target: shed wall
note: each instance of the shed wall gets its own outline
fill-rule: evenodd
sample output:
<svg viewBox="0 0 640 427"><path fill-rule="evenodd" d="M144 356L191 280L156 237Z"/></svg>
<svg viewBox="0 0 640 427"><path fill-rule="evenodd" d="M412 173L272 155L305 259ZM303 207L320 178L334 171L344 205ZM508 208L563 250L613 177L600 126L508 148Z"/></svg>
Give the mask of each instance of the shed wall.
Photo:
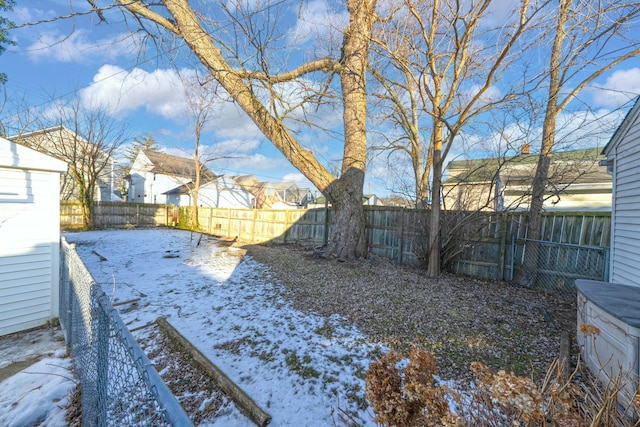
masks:
<svg viewBox="0 0 640 427"><path fill-rule="evenodd" d="M638 264L638 255L640 251L640 241L636 236L640 235L640 198L638 191L640 180L638 173L640 167L640 120L634 120L630 125L625 137L621 139L615 148L614 181L614 196L612 208L613 222L611 249L611 269L610 282L636 286L640 286L640 270Z"/></svg>
<svg viewBox="0 0 640 427"><path fill-rule="evenodd" d="M0 259L0 336L41 325L58 315L59 261L59 173L0 167Z"/></svg>

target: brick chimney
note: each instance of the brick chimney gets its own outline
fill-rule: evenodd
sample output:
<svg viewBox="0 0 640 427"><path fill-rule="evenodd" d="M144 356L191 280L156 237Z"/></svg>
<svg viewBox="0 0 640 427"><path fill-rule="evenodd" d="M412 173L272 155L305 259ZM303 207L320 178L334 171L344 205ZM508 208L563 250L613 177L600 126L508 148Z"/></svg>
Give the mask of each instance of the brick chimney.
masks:
<svg viewBox="0 0 640 427"><path fill-rule="evenodd" d="M530 144L526 143L522 145L521 150L521 155L529 155L530 153Z"/></svg>

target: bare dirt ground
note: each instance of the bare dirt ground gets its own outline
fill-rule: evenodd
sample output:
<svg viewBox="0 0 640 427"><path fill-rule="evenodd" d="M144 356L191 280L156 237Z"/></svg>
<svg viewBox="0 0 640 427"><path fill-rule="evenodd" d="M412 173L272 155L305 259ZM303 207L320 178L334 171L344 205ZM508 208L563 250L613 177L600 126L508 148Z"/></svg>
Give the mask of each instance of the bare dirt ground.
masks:
<svg viewBox="0 0 640 427"><path fill-rule="evenodd" d="M506 283L446 274L436 279L428 278L422 269L398 265L380 257L354 262L339 262L322 258L314 251L290 245L246 245L248 254L269 267L286 288L286 296L299 310L316 312L325 316L338 314L353 323L373 340L380 340L395 349L405 352L415 347L432 351L438 359L440 376L445 379L469 380L473 378L468 368L472 361L481 361L495 370L503 369L521 375L537 378L544 375L552 361L558 357L561 332L568 331L572 346L572 356L578 352L575 344L576 304L559 301L551 294Z"/></svg>

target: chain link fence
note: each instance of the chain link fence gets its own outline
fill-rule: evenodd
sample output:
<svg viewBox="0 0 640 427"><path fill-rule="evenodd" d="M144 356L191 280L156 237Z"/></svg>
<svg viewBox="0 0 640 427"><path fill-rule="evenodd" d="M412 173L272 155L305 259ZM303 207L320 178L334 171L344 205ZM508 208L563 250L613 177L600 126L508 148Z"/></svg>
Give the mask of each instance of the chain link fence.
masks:
<svg viewBox="0 0 640 427"><path fill-rule="evenodd" d="M81 385L83 426L193 426L182 408L160 377L132 336L102 290L95 282L76 252L74 246L62 239L61 251L60 321L73 357L75 371Z"/></svg>
<svg viewBox="0 0 640 427"><path fill-rule="evenodd" d="M608 282L609 252L608 248L527 239L513 239L512 241L512 254L511 263L512 281L531 287L540 289L552 293L565 300L575 300L576 294L575 279L588 279Z"/></svg>

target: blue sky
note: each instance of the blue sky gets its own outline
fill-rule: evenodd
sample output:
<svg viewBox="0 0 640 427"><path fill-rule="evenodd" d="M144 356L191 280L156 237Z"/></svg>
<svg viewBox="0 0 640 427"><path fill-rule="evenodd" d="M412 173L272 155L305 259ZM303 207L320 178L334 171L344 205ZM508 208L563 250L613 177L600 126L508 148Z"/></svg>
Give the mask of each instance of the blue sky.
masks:
<svg viewBox="0 0 640 427"><path fill-rule="evenodd" d="M184 102L181 82L175 69L155 53L149 54L149 58L141 58L136 39L123 39L126 30L117 23L118 15L109 17L110 25L100 23L94 14L13 31L9 36L18 43L0 56L0 70L8 75L7 92L16 99L26 99L28 105L44 111L50 106L52 99L68 99L78 97L88 102L103 102L115 107L114 115L134 137L149 133L170 154L188 156L193 150L194 141L192 121ZM212 113L201 143L217 157L234 157L212 161L208 166L217 173L234 175L253 174L265 181L293 180L304 186L311 186L260 133L252 122L233 103L221 102ZM44 19L68 12L68 2L56 0L37 1L37 7L26 7L18 3L9 17L16 24ZM79 10L87 10L87 1L77 1L73 4ZM2 117L12 115L8 108L4 110Z"/></svg>
<svg viewBox="0 0 640 427"><path fill-rule="evenodd" d="M50 107L51 99L69 99L75 97L87 102L109 104L117 120L126 126L133 136L151 135L169 153L186 156L193 148L193 126L184 101L182 85L176 71L168 62L166 57L150 51L141 54L139 38L130 36L118 12L107 13L109 24L100 23L95 13L16 30L9 35L18 43L0 56L0 70L8 75L7 91L10 96L42 111ZM201 142L219 158L233 153L233 158L218 159L208 165L216 173L233 175L252 174L265 181L293 180L304 186L310 185L260 133L250 120L232 103L220 101L211 117ZM577 105L560 116L560 124L573 141L589 146L605 144L614 124L618 124L625 111L610 113L633 96L640 94L640 61L630 60L598 79L597 85L584 91L580 100L590 106L590 111ZM345 15L332 11L323 0L311 0L298 10L300 3L284 8L287 42L304 52L306 40L315 32L320 32L330 22L344 22ZM17 24L51 18L68 12L69 0L41 0L27 3L19 0L8 18ZM331 167L341 156L341 143L318 133L301 136L318 157ZM370 162L365 191L386 195L391 184L386 155ZM493 155L497 145L490 137L469 132L464 138L469 142L450 154L449 161L464 153L474 152L478 155ZM323 121L334 127L339 126L341 110L323 110ZM89 4L85 1L73 1L76 11L88 10ZM605 132L596 131L603 125L591 123L595 117L604 117ZM1 114L4 123L11 114L6 107ZM496 8L510 4L510 0L496 1ZM403 166L395 162L394 169L404 174ZM506 128L517 128L517 123L507 123ZM169 50L170 55L177 55L180 50ZM189 62L183 62L183 69L189 69ZM531 149L537 149L534 141Z"/></svg>

